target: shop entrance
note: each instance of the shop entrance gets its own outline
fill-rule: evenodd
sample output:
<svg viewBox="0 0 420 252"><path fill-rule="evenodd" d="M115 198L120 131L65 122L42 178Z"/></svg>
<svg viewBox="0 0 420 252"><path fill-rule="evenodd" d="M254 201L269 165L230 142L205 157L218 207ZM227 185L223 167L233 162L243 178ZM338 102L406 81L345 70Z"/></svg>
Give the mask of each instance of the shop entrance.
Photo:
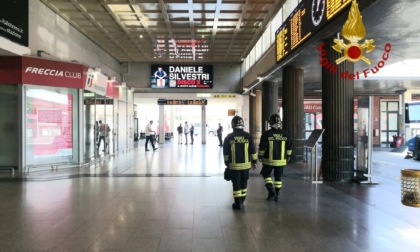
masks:
<svg viewBox="0 0 420 252"><path fill-rule="evenodd" d="M114 134L112 134L114 126L114 100L85 90L84 93L84 113L85 117L84 134L85 144L84 159L85 163L102 155L115 153L116 149L114 142Z"/></svg>

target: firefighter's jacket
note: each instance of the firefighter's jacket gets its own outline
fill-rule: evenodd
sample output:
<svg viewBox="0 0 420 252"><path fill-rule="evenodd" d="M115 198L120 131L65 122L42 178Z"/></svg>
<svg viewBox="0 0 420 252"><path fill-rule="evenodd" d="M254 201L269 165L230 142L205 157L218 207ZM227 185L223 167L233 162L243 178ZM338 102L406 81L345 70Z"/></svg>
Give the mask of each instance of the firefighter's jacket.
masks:
<svg viewBox="0 0 420 252"><path fill-rule="evenodd" d="M259 149L258 154L258 159L262 161L263 165L276 166L285 166L287 163L287 159L292 153L292 142L287 132L281 129L270 128L271 129L263 133L260 139Z"/></svg>
<svg viewBox="0 0 420 252"><path fill-rule="evenodd" d="M234 132L228 134L224 140L223 146L224 162L227 167L233 170L245 170L251 168L251 163L257 163L257 155L254 144L253 140L250 134L246 132L241 129L234 129Z"/></svg>

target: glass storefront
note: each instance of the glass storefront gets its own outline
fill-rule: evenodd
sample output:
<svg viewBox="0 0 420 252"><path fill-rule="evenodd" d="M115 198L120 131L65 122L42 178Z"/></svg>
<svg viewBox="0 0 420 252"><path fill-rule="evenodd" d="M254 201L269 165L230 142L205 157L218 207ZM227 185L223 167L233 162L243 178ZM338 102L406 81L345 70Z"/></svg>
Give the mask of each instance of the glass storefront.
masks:
<svg viewBox="0 0 420 252"><path fill-rule="evenodd" d="M19 121L18 90L18 85L0 85L0 138L3 144L0 144L0 167L12 167L17 169L18 165L19 155L19 132L20 128Z"/></svg>
<svg viewBox="0 0 420 252"><path fill-rule="evenodd" d="M27 165L37 165L57 163L78 163L79 157L79 153L78 148L79 144L78 113L78 89L72 89L68 88L27 85L26 88L26 148L26 159Z"/></svg>
<svg viewBox="0 0 420 252"><path fill-rule="evenodd" d="M113 115L114 111L114 100L85 90L83 99L85 124L84 135L85 143L84 162L97 158L103 155L115 152L114 139L114 135L115 129L113 128L114 124L114 119ZM104 134L100 134L101 128Z"/></svg>

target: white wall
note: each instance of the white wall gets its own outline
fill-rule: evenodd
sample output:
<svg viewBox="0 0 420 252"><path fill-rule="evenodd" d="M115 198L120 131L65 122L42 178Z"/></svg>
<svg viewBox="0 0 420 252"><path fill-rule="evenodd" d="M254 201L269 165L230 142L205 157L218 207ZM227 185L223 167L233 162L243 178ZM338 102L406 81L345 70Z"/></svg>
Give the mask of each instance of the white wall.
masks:
<svg viewBox="0 0 420 252"><path fill-rule="evenodd" d="M38 50L44 51L61 60L68 61L76 60L78 62L93 68L100 67L103 73L109 76L116 76L119 81L121 69L120 63L108 54L58 15L41 2L32 0L29 3L29 46L32 56L36 56Z"/></svg>

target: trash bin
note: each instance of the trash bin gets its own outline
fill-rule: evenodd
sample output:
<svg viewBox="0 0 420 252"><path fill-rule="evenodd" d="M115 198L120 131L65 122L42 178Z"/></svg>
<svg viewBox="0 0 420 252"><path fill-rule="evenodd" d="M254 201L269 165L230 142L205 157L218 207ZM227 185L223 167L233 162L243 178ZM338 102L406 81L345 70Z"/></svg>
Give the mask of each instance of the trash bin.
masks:
<svg viewBox="0 0 420 252"><path fill-rule="evenodd" d="M394 135L393 138L393 143L391 143L390 147L395 148L400 147L402 143L403 138L401 137L403 136Z"/></svg>
<svg viewBox="0 0 420 252"><path fill-rule="evenodd" d="M401 201L403 205L415 207L420 207L420 170L410 169L405 169L401 170Z"/></svg>

